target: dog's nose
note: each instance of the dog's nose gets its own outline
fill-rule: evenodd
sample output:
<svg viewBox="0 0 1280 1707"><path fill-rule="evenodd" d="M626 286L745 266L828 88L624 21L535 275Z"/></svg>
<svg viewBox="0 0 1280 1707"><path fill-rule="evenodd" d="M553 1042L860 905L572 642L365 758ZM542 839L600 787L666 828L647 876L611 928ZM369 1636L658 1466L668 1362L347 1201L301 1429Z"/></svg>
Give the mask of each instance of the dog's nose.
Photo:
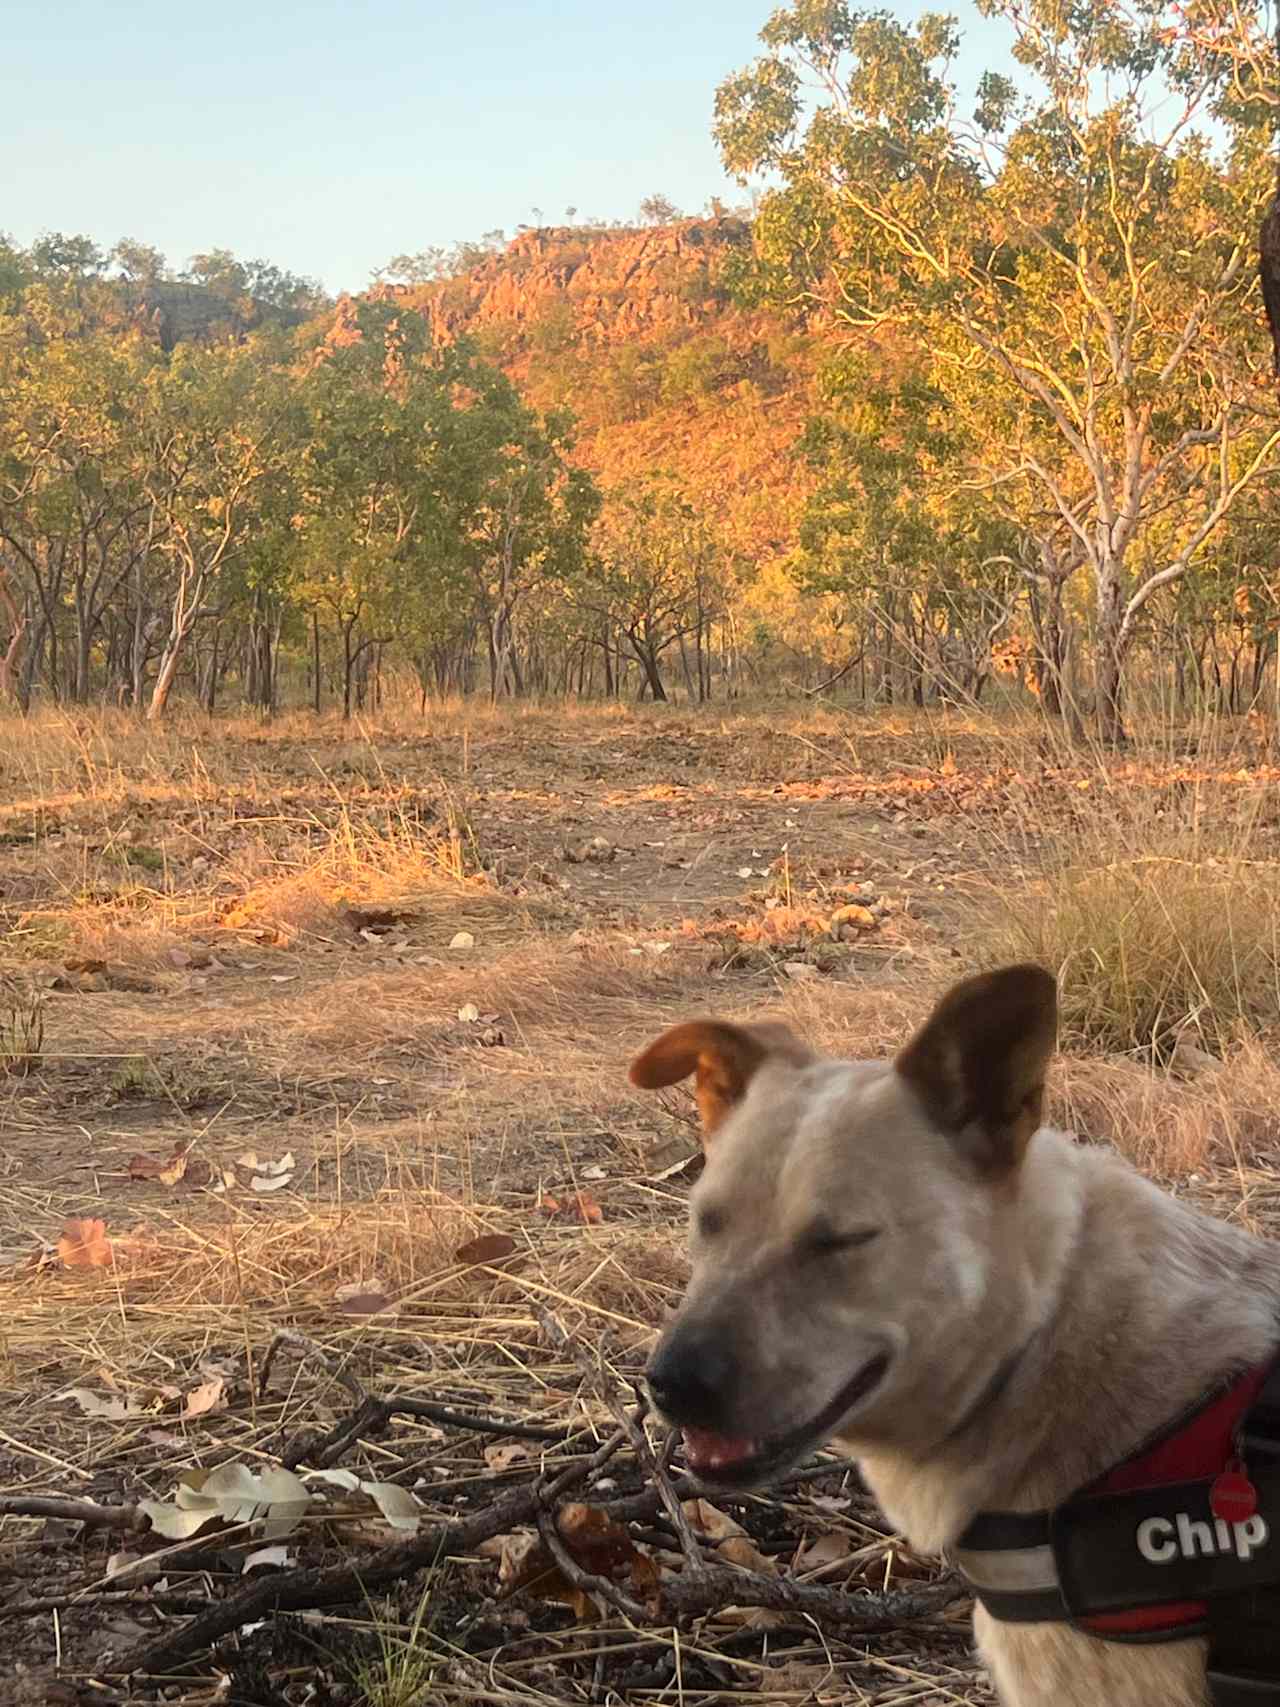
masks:
<svg viewBox="0 0 1280 1707"><path fill-rule="evenodd" d="M709 1429L724 1425L727 1419L733 1361L722 1339L676 1333L660 1344L646 1371L649 1388L659 1409L673 1422Z"/></svg>

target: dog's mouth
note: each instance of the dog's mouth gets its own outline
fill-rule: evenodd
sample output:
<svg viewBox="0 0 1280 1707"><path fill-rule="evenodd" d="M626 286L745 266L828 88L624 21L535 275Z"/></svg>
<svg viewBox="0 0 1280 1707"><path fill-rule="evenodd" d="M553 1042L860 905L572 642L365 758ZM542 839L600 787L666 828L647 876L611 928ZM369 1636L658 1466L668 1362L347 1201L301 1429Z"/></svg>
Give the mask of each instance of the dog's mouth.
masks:
<svg viewBox="0 0 1280 1707"><path fill-rule="evenodd" d="M701 1428L682 1427L687 1468L702 1480L724 1486L743 1486L765 1482L827 1438L851 1409L878 1387L889 1369L890 1357L883 1352L866 1364L813 1419L801 1426L781 1434L759 1438L732 1436Z"/></svg>

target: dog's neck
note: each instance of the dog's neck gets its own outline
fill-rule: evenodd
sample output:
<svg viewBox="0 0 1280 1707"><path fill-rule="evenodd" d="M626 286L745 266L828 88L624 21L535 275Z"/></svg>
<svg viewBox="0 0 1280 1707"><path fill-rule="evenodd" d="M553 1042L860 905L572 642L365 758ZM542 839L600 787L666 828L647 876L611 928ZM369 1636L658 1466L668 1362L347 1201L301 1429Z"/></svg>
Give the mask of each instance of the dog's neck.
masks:
<svg viewBox="0 0 1280 1707"><path fill-rule="evenodd" d="M1262 1360L1280 1339L1280 1249L1186 1208L1105 1151L1078 1145L1056 1133L1041 1132L1033 1143L1011 1218L1005 1264L971 1329L971 1344L957 1348L933 1387L902 1404L913 1425L899 1441L844 1442L892 1520L919 1546L936 1550L949 1544L980 1509L1030 1510L1057 1503L1118 1460L1230 1370Z"/></svg>

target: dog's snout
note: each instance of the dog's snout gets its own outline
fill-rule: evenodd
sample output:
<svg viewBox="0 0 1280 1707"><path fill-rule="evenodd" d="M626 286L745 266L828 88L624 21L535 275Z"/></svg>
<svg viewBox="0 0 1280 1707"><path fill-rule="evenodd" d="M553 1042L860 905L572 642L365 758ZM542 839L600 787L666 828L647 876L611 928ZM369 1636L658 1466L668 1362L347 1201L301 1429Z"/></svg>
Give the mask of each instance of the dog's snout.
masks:
<svg viewBox="0 0 1280 1707"><path fill-rule="evenodd" d="M656 1405L672 1422L712 1429L727 1423L731 1396L732 1358L722 1338L676 1332L660 1345L647 1369L648 1384Z"/></svg>

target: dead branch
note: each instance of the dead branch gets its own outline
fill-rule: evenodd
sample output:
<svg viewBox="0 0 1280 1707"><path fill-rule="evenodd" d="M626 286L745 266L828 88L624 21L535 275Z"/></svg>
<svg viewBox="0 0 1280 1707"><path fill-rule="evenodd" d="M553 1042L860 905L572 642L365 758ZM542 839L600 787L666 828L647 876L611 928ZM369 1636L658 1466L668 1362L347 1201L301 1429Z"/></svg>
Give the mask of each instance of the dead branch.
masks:
<svg viewBox="0 0 1280 1707"><path fill-rule="evenodd" d="M379 1550L374 1556L349 1565L301 1568L266 1574L157 1640L125 1653L116 1669L123 1674L167 1674L186 1659L205 1650L239 1626L277 1613L362 1602L371 1594L460 1553L472 1552L481 1542L535 1520L539 1503L535 1489L530 1485L511 1492L468 1519L428 1526L410 1540Z"/></svg>
<svg viewBox="0 0 1280 1707"><path fill-rule="evenodd" d="M703 1616L730 1606L746 1606L805 1614L825 1626L847 1633L871 1634L890 1630L931 1617L968 1592L952 1577L916 1590L878 1593L855 1593L722 1566L705 1568L697 1574L685 1572L662 1581L663 1606L678 1616Z"/></svg>
<svg viewBox="0 0 1280 1707"><path fill-rule="evenodd" d="M0 1495L0 1515L46 1518L80 1522L91 1528L109 1528L132 1532L144 1532L150 1527L150 1519L135 1505L105 1506L91 1500L66 1497L13 1495Z"/></svg>
<svg viewBox="0 0 1280 1707"><path fill-rule="evenodd" d="M873 1634L928 1619L965 1594L954 1578L909 1591L857 1593L705 1563L681 1505L681 1494L699 1492L699 1484L688 1479L672 1482L662 1456L652 1454L640 1423L630 1415L594 1452L571 1461L553 1477L540 1476L467 1518L431 1525L414 1536L350 1565L298 1568L262 1576L152 1642L123 1655L117 1670L122 1674L164 1674L243 1625L277 1612L299 1611L360 1601L396 1582L457 1555L471 1553L483 1542L525 1524L536 1524L549 1551L568 1580L638 1625L709 1615L730 1606L750 1606L798 1615L846 1633ZM651 1515L663 1507L685 1546L686 1569L662 1580L659 1607L649 1610L618 1587L580 1568L562 1541L555 1516L555 1503L567 1490L592 1479L626 1443L642 1450L657 1483L641 1493L601 1504L614 1518Z"/></svg>
<svg viewBox="0 0 1280 1707"><path fill-rule="evenodd" d="M60 1612L126 1605L141 1609L147 1608L174 1613L194 1613L208 1606L207 1596L191 1593L165 1593L141 1595L135 1590L114 1590L100 1593L78 1591L9 1601L0 1606L0 1622L56 1611Z"/></svg>

